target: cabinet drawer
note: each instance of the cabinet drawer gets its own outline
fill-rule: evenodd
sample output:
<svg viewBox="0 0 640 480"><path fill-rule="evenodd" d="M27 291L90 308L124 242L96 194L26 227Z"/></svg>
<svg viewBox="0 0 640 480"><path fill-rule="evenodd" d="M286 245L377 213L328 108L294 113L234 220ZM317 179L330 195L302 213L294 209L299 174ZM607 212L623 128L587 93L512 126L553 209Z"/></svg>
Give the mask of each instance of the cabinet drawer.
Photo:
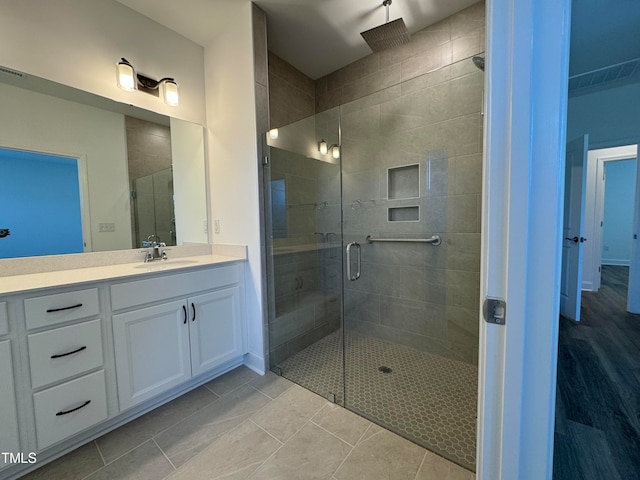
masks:
<svg viewBox="0 0 640 480"><path fill-rule="evenodd" d="M113 311L135 306L164 301L171 298L186 297L192 293L240 283L243 265L235 264L224 266L184 273L158 277L111 285L111 302Z"/></svg>
<svg viewBox="0 0 640 480"><path fill-rule="evenodd" d="M24 300L27 329L32 329L40 327L49 326L68 321L85 318L98 315L99 311L98 290L94 288L32 298Z"/></svg>
<svg viewBox="0 0 640 480"><path fill-rule="evenodd" d="M38 449L41 450L51 445L102 421L107 418L107 407L104 370L97 372L40 392L34 395L34 407Z"/></svg>
<svg viewBox="0 0 640 480"><path fill-rule="evenodd" d="M7 307L5 302L0 302L0 336L6 335L9 331L8 326L8 320Z"/></svg>
<svg viewBox="0 0 640 480"><path fill-rule="evenodd" d="M102 340L101 319L95 320L78 324L29 335L28 340L32 387L37 388L101 366L103 362Z"/></svg>

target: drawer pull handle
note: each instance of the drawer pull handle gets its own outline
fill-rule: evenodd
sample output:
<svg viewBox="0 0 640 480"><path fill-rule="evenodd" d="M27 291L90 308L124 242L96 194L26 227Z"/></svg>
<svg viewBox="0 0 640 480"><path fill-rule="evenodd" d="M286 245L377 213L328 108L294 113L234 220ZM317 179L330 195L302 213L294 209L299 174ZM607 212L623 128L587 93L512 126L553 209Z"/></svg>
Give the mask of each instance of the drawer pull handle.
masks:
<svg viewBox="0 0 640 480"><path fill-rule="evenodd" d="M186 324L187 322L187 310L185 305L183 303L182 307L183 309L184 319L183 324Z"/></svg>
<svg viewBox="0 0 640 480"><path fill-rule="evenodd" d="M66 415L81 409L85 407L91 403L91 400L88 400L81 405L75 408L65 411L61 411L56 413L56 416L59 416Z"/></svg>
<svg viewBox="0 0 640 480"><path fill-rule="evenodd" d="M193 312L192 322L193 321L197 320L196 319L196 311L194 303L191 303L192 308Z"/></svg>
<svg viewBox="0 0 640 480"><path fill-rule="evenodd" d="M56 312L73 309L78 308L83 306L82 302L78 304L66 307L52 309L48 309L47 308L46 313L51 313Z"/></svg>
<svg viewBox="0 0 640 480"><path fill-rule="evenodd" d="M52 355L50 358L53 359L59 358L75 354L87 349L86 345L81 347L73 351L61 354Z"/></svg>

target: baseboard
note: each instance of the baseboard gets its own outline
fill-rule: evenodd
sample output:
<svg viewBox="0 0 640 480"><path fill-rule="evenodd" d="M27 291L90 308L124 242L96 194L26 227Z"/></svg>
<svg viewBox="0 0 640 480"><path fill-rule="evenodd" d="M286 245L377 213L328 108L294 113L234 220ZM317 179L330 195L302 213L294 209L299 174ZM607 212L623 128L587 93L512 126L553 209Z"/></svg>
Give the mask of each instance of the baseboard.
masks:
<svg viewBox="0 0 640 480"><path fill-rule="evenodd" d="M261 375L264 375L266 370L265 362L264 358L257 355L251 352L245 354L243 361L244 365L255 372Z"/></svg>

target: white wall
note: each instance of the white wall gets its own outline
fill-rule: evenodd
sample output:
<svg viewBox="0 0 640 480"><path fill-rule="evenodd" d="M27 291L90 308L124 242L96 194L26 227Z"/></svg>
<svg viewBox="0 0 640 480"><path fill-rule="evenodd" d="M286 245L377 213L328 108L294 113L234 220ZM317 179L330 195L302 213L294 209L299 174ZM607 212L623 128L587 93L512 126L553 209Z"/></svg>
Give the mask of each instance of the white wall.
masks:
<svg viewBox="0 0 640 480"><path fill-rule="evenodd" d="M125 125L123 115L56 98L0 83L0 97L2 101L2 113L0 117L0 145L23 150L57 154L85 159L87 168L91 241L91 251L105 251L131 248L131 220L128 181ZM115 224L115 232L98 232L99 222L111 222Z"/></svg>
<svg viewBox="0 0 640 480"><path fill-rule="evenodd" d="M14 1L2 0L0 19L0 65L44 78L122 102L132 104L149 110L201 124L205 123L203 48L113 0L26 0ZM180 106L168 107L159 98L139 92L126 92L116 87L115 65L122 56L128 59L139 72L156 79L167 76L174 77L180 86Z"/></svg>
<svg viewBox="0 0 640 480"><path fill-rule="evenodd" d="M205 49L206 102L208 135L209 177L211 202L210 209L212 219L220 224L220 233L213 232L213 243L236 244L247 244L249 263L246 279L247 308L249 325L249 355L246 360L247 364L257 370L262 371L265 367L263 339L260 248L259 197L253 59L251 2L247 0L236 0L233 4L229 3L222 14L227 15L227 22Z"/></svg>
<svg viewBox="0 0 640 480"><path fill-rule="evenodd" d="M637 107L640 103L640 83L603 90L586 95L569 97L567 131L567 138L572 139L587 133L590 141L590 148L602 148L635 143L640 140L640 113Z"/></svg>
<svg viewBox="0 0 640 480"><path fill-rule="evenodd" d="M201 125L174 119L172 118L170 124L174 190L176 230L177 234L177 245L202 244L208 244L207 198L205 180L202 176L203 172L203 159L205 158L204 133Z"/></svg>
<svg viewBox="0 0 640 480"><path fill-rule="evenodd" d="M602 263L606 265L620 265L629 266L631 257L631 246L634 210L633 205L635 197L636 159L606 162L605 171L606 178L605 187L603 240Z"/></svg>

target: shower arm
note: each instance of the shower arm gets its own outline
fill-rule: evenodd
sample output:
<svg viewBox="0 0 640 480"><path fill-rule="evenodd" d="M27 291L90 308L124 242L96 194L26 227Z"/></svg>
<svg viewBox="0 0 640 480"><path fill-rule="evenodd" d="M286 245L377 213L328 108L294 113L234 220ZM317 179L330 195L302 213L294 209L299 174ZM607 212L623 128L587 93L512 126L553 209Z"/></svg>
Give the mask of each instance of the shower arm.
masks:
<svg viewBox="0 0 640 480"><path fill-rule="evenodd" d="M390 17L389 10L390 5L392 2L392 0L384 0L382 4L386 7L386 22L384 23L389 23L389 15Z"/></svg>

